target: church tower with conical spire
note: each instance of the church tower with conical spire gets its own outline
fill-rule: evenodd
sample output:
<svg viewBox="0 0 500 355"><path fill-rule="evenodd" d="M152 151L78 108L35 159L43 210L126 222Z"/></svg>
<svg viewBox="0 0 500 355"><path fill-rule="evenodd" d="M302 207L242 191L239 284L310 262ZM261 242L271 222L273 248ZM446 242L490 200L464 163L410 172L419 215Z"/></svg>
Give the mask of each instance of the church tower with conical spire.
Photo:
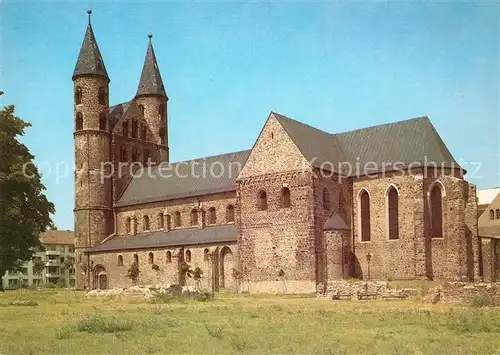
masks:
<svg viewBox="0 0 500 355"><path fill-rule="evenodd" d="M168 132L167 117L167 106L168 98L160 73L152 43L152 34L148 34L149 41L145 59L135 99L141 110L141 114L149 127L151 131L154 143L158 144L158 150L159 154L158 161L169 162Z"/></svg>
<svg viewBox="0 0 500 355"><path fill-rule="evenodd" d="M88 10L89 21L72 78L74 85L74 120L75 164L75 204L74 208L75 226L75 242L78 264L82 262L83 250L98 244L112 232L113 221L112 204L111 198L112 194L109 171L110 151L110 130L108 119L109 78L98 46L95 38L90 19L92 10ZM82 279L77 284L82 285ZM80 273L76 275L81 278Z"/></svg>

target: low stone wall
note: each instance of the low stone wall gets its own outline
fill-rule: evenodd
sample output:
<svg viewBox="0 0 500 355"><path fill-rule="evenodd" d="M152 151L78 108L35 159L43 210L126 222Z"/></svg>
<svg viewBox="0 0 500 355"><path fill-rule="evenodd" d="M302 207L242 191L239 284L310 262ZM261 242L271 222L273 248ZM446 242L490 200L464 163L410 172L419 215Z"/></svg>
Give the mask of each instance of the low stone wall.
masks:
<svg viewBox="0 0 500 355"><path fill-rule="evenodd" d="M423 300L434 303L441 302L453 303L460 302L471 302L476 296L489 296L493 301L500 305L500 283L478 283L456 282L447 282L429 289L427 296Z"/></svg>
<svg viewBox="0 0 500 355"><path fill-rule="evenodd" d="M164 284L157 284L159 285L134 286L126 288L115 288L104 290L97 289L87 292L86 296L87 298L119 296L119 297L126 296L136 297L141 298L148 299L153 297L157 294L176 293L184 294L187 293L200 293L202 292L197 290L192 286L184 286Z"/></svg>
<svg viewBox="0 0 500 355"><path fill-rule="evenodd" d="M338 280L336 281L331 281L325 284L319 284L317 288L317 297L324 299L366 300L367 299L404 299L417 294L417 290L412 288L398 289L390 289L387 281L354 281Z"/></svg>

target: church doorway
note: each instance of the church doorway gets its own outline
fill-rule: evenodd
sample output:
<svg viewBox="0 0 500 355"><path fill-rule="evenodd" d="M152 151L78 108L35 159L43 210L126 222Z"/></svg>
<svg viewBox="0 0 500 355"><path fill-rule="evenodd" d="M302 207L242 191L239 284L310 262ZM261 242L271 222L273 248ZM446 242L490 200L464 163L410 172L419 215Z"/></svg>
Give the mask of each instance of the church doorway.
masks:
<svg viewBox="0 0 500 355"><path fill-rule="evenodd" d="M220 277L219 279L220 283L220 287L224 289L229 289L232 285L232 278L233 260L233 256L232 251L226 246L221 249L220 255Z"/></svg>
<svg viewBox="0 0 500 355"><path fill-rule="evenodd" d="M103 290L108 288L108 281L106 271L103 265L96 265L95 269L94 270L94 288Z"/></svg>

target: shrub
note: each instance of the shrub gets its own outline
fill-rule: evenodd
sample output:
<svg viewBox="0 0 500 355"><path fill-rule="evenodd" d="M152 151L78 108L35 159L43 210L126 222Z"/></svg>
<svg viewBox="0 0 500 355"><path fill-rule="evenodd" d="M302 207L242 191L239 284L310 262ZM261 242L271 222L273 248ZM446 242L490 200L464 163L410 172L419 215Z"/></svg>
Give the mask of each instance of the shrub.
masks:
<svg viewBox="0 0 500 355"><path fill-rule="evenodd" d="M214 338L218 338L218 339L222 338L224 327L225 326L216 326L212 327L208 326L205 322L205 327L210 337Z"/></svg>
<svg viewBox="0 0 500 355"><path fill-rule="evenodd" d="M131 264L127 271L127 278L131 279L134 284L136 283L139 277L140 271L138 264L135 262Z"/></svg>
<svg viewBox="0 0 500 355"><path fill-rule="evenodd" d="M499 304L488 294L481 294L473 297L470 303L472 307L476 308L497 306Z"/></svg>
<svg viewBox="0 0 500 355"><path fill-rule="evenodd" d="M131 330L133 328L133 324L129 320L116 318L115 317L108 319L106 319L100 315L92 315L86 317L78 322L76 325L76 330L80 332L95 333L114 333L118 332Z"/></svg>
<svg viewBox="0 0 500 355"><path fill-rule="evenodd" d="M250 347L251 343L246 339L237 335L233 335L232 337L231 335L231 344L234 349L240 351L242 351Z"/></svg>

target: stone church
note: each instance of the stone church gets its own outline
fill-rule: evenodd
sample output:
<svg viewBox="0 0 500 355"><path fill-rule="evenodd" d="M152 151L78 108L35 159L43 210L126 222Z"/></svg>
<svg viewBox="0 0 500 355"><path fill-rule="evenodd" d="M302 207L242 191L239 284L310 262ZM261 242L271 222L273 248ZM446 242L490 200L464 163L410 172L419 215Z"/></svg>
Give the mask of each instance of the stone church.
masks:
<svg viewBox="0 0 500 355"><path fill-rule="evenodd" d="M77 287L82 288L126 287L133 283L126 273L135 262L140 270L138 284L195 283L186 273L186 265L193 269L200 267L202 287L215 290L245 290L249 292L313 292L320 283L339 278L402 279L430 278L471 280L480 277L481 252L478 241L476 187L464 180L465 171L456 161L427 116L341 133L328 133L274 112L270 112L252 149L175 163L169 163L168 100L150 35L143 67L136 93L129 101L111 106L108 101L110 80L91 25L89 21L72 78L74 83L75 199L74 211L77 261Z"/></svg>

